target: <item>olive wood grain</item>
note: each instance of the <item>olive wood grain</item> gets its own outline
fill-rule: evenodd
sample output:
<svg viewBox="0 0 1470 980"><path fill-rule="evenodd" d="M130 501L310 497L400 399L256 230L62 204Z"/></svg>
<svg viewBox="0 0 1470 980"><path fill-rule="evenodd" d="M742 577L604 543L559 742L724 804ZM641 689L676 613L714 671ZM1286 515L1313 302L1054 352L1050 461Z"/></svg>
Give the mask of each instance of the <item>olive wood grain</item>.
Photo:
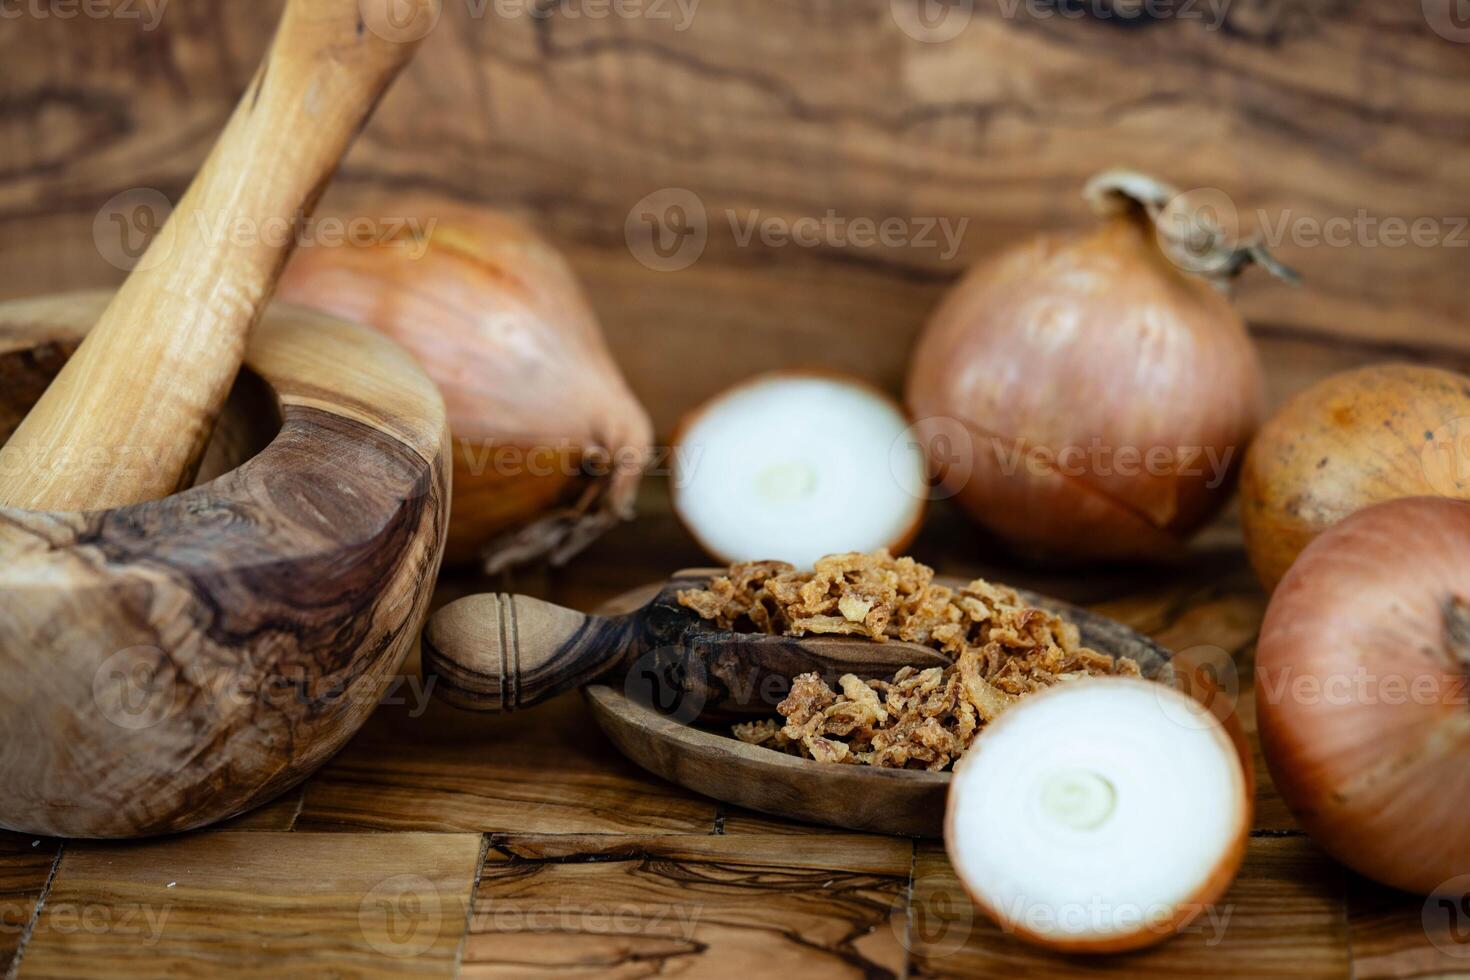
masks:
<svg viewBox="0 0 1470 980"><path fill-rule="evenodd" d="M283 793L329 759L371 713L411 649L430 599L442 552L447 517L448 437L442 400L432 382L401 349L373 331L297 307L274 304L250 338L241 385L263 387L275 412L239 431L272 429L264 449L213 480L159 501L88 513L0 510L0 826L33 834L91 837L138 836L185 830L226 818ZM106 306L110 296L92 292L0 305L0 380L0 426L12 424L23 408L8 393L39 391Z"/></svg>
<svg viewBox="0 0 1470 980"><path fill-rule="evenodd" d="M10 463L0 473L0 506L78 511L122 506L160 498L189 484L241 362L249 332L273 292L283 264L293 248L295 221L311 213L340 159L384 89L410 57L415 45L388 40L364 28L364 5L398 0L293 0L286 7L276 38L214 149L170 219L102 315L100 321L4 447ZM98 454L151 460L149 466L119 466L100 473L78 467L78 461Z"/></svg>
<svg viewBox="0 0 1470 980"><path fill-rule="evenodd" d="M717 569L691 569L678 572L641 608L613 616L586 615L525 596L486 594L462 598L433 614L425 631L423 649L424 672L435 679L434 692L445 701L470 710L497 712L529 707L598 679L634 685L693 716L712 718L770 714L789 689L791 677L814 670L833 680L847 672L866 677L888 676L904 665L943 666L950 661L929 647L897 642L877 643L864 638L824 636L798 638L716 630L677 602L678 590L704 587Z"/></svg>
<svg viewBox="0 0 1470 980"><path fill-rule="evenodd" d="M594 683L583 690L598 725L622 753L647 770L675 784L722 801L780 817L869 832L928 837L940 837L950 774L821 763L738 741L726 731L694 727L687 716L645 702L617 688ZM1177 684L1171 653L1125 625L1095 613L1024 591L1028 601L1057 611L1078 626L1083 642L1100 651L1136 659L1144 675L1163 683ZM612 615L640 606L657 586L632 591L610 601L600 612ZM939 577L945 585L962 585L958 580Z"/></svg>
<svg viewBox="0 0 1470 980"><path fill-rule="evenodd" d="M600 728L617 749L644 769L668 781L717 800L780 817L867 832L922 837L941 837L950 776L947 772L915 771L821 763L743 742L728 734L688 725L612 687L595 683L585 689L585 698Z"/></svg>

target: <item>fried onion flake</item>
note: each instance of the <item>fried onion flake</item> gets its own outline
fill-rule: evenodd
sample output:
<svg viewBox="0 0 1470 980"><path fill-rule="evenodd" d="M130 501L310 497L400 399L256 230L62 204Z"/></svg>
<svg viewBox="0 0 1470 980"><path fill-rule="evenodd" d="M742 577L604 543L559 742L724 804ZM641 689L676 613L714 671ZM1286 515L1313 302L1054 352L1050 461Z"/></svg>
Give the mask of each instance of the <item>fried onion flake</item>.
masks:
<svg viewBox="0 0 1470 980"><path fill-rule="evenodd" d="M703 589L679 591L678 602L721 628L778 635L853 635L881 642L891 639L927 645L951 657L950 667L904 668L887 680L865 680L851 674L842 676L836 693L814 672L793 677L790 693L777 707L780 717L735 725L732 733L740 740L820 761L936 771L950 767L984 726L1022 696L1079 677L1110 674L1139 676L1137 662L1083 647L1076 627L1052 612L1029 605L1011 588L977 579L958 590L934 583L934 570L907 557L896 558L884 551L829 555L816 563L812 572L799 572L787 563L767 561L736 564Z"/></svg>

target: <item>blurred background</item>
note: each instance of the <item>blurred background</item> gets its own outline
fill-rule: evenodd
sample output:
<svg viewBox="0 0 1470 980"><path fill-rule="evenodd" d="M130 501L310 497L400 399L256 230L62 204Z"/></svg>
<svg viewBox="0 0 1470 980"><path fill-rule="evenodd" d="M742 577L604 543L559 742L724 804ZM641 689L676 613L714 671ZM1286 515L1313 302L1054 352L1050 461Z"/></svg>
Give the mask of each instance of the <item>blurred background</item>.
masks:
<svg viewBox="0 0 1470 980"><path fill-rule="evenodd" d="M939 295L974 259L1037 230L1086 224L1081 184L1104 166L1125 165L1223 196L1242 234L1256 232L1304 278L1297 289L1253 273L1237 292L1267 365L1273 403L1324 373L1391 357L1464 367L1470 352L1463 314L1470 244L1470 13L1459 0L1075 0L444 0L419 56L388 94L326 196L326 209L373 215L374 200L420 188L523 214L567 253L586 286L624 371L665 437L681 412L723 386L769 366L818 364L851 370L897 392L914 336ZM6 0L0 33L0 299L120 282L162 205L182 195L264 52L282 7L280 0Z"/></svg>

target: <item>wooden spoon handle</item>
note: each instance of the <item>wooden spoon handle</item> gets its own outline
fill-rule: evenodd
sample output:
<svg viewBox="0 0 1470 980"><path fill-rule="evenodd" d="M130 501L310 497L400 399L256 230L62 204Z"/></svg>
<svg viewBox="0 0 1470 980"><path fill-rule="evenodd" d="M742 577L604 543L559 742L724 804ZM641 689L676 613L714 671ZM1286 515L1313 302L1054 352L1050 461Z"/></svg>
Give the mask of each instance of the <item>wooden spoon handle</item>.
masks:
<svg viewBox="0 0 1470 980"><path fill-rule="evenodd" d="M527 596L487 593L459 599L431 615L423 637L423 671L437 697L464 709L485 712L507 712L532 705L581 686L611 671L627 655L633 624L632 617L606 617L584 614Z"/></svg>
<svg viewBox="0 0 1470 980"><path fill-rule="evenodd" d="M248 333L266 304L295 242L296 222L309 215L341 157L387 85L410 58L417 43L390 40L367 28L364 18L377 4L410 0L289 0L272 46L209 157L172 216L79 349L6 445L0 473L0 506L71 511L115 507L160 498L188 485L241 361Z"/></svg>

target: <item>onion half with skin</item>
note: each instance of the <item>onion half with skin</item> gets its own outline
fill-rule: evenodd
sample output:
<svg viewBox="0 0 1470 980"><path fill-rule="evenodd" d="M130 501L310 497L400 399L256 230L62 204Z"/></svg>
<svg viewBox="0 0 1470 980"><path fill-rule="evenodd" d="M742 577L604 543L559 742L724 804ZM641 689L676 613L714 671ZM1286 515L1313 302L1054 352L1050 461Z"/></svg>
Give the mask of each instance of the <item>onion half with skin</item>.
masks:
<svg viewBox="0 0 1470 980"><path fill-rule="evenodd" d="M1336 374L1293 396L1265 423L1247 454L1240 485L1242 526L1251 563L1268 592L1274 588L1299 553L1317 534L1357 510L1386 500L1423 495L1470 499L1470 378L1447 370L1410 364L1379 364Z"/></svg>
<svg viewBox="0 0 1470 980"><path fill-rule="evenodd" d="M620 520L631 518L639 481L650 452L652 424L622 378L576 276L556 249L520 223L494 211L456 202L414 199L385 202L375 210L405 224L400 236L363 243L300 248L281 279L278 296L366 324L392 337L413 354L444 394L453 444L453 492L446 562L483 561L488 572L544 556L560 564Z"/></svg>
<svg viewBox="0 0 1470 980"><path fill-rule="evenodd" d="M1105 220L1091 232L1039 236L979 264L950 291L931 318L916 347L906 387L906 402L926 446L969 444L961 466L934 458L936 475L972 517L1025 554L1048 559L1123 559L1168 557L1227 500L1245 448L1264 414L1264 383L1259 359L1240 317L1218 285L1254 259L1287 276L1257 245L1236 248L1204 214L1172 213L1175 189L1135 174L1113 171L1094 179L1086 193ZM1193 222L1183 238L1172 237L1181 215Z"/></svg>
<svg viewBox="0 0 1470 980"><path fill-rule="evenodd" d="M1344 864L1382 884L1427 894L1450 879L1470 872L1470 820L1465 819L1470 779L1470 502L1420 497L1381 503L1353 514L1312 541L1285 575L1268 608L1257 650L1256 696L1260 741L1275 784L1296 817L1319 844Z"/></svg>
<svg viewBox="0 0 1470 980"><path fill-rule="evenodd" d="M1096 678L1065 682L1020 700L984 729L953 772L946 817L945 848L958 876L980 909L1005 929L1037 945L1069 952L1115 952L1141 948L1168 940L1226 892L1243 859L1252 815L1251 784L1236 746L1216 717L1173 688L1140 679Z"/></svg>

